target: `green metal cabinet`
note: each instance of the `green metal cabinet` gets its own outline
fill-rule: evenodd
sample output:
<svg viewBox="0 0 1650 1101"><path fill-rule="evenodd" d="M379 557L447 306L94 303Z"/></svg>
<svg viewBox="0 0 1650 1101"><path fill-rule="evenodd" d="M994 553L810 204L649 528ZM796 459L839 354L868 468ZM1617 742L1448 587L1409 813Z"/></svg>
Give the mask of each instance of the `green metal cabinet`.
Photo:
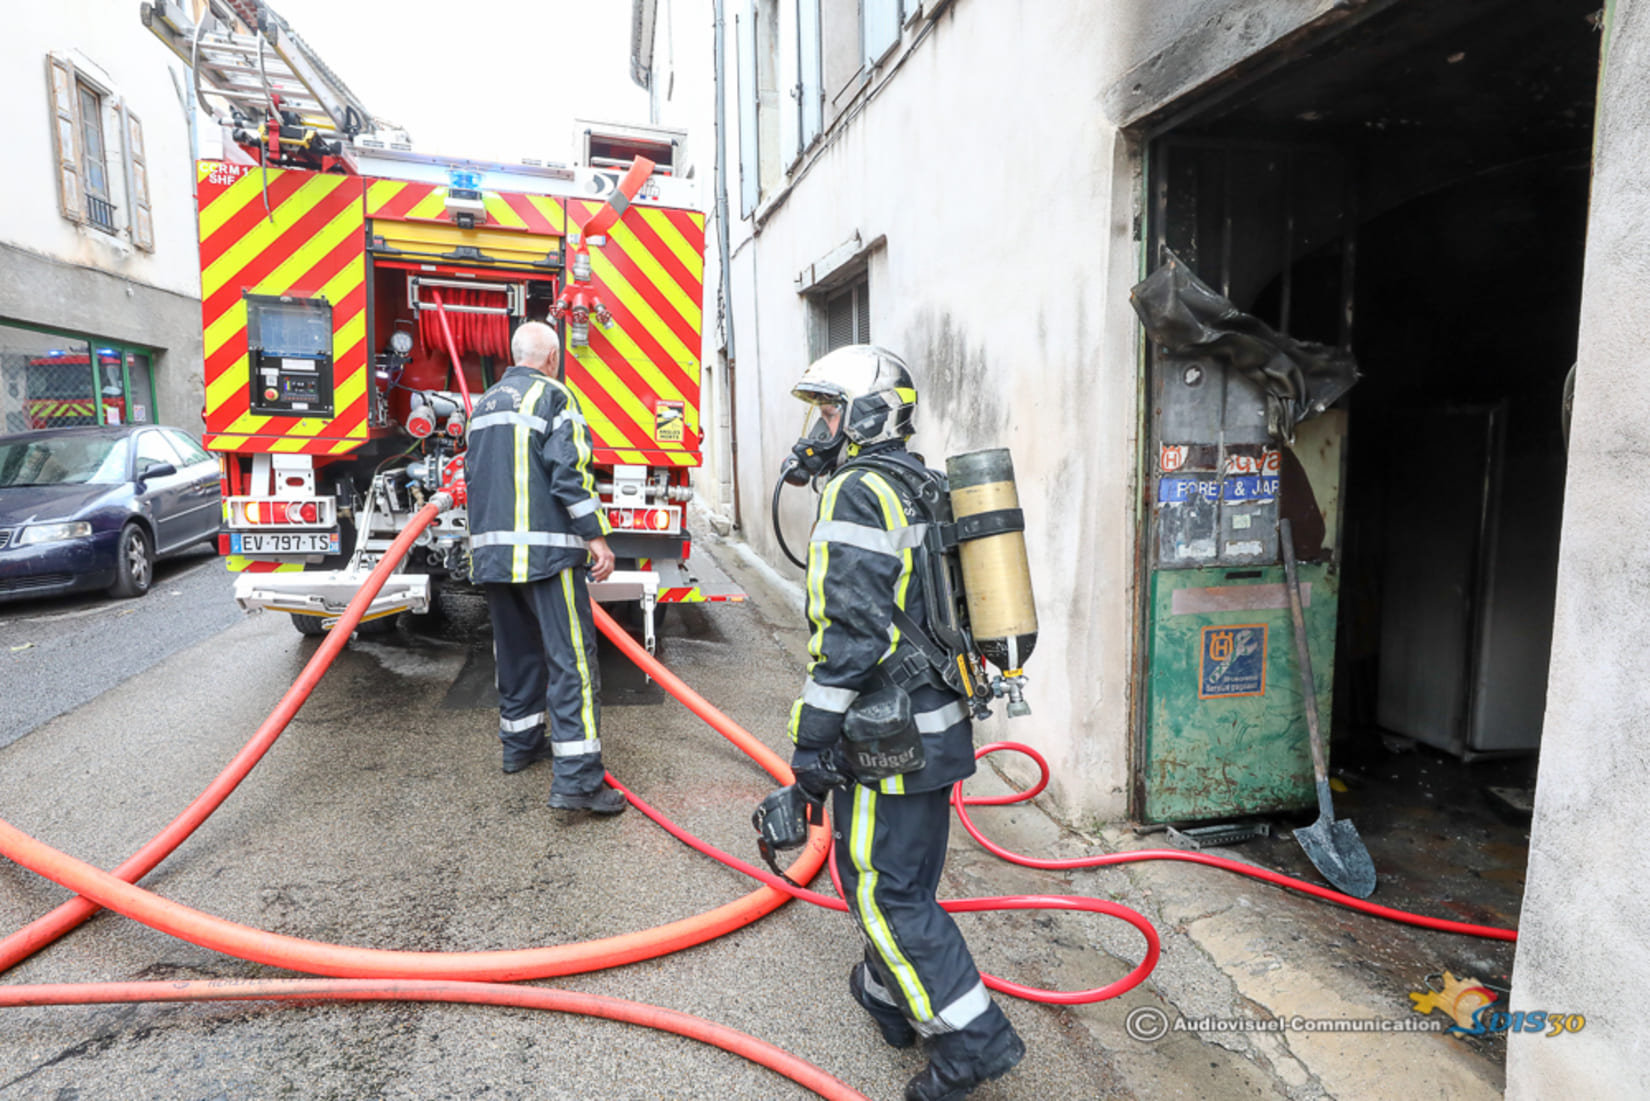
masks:
<svg viewBox="0 0 1650 1101"><path fill-rule="evenodd" d="M1282 567L1238 569L1158 570L1152 576L1142 819L1149 822L1170 822L1289 810L1313 804L1315 796L1296 647ZM1306 563L1299 570L1320 715L1331 715L1338 573L1330 565Z"/></svg>

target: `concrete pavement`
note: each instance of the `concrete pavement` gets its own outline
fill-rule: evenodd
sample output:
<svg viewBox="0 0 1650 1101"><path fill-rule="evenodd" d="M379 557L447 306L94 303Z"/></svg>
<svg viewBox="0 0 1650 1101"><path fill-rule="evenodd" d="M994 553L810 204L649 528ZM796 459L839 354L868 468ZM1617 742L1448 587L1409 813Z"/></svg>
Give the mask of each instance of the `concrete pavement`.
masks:
<svg viewBox="0 0 1650 1101"><path fill-rule="evenodd" d="M479 950L559 943L641 929L706 909L745 893L747 882L681 846L633 810L613 821L565 821L545 807L547 765L504 777L485 690L490 678L484 633L460 628L452 637L355 640L265 761L204 829L144 884L168 897L256 927L325 941L420 950ZM1448 937L1400 931L1205 869L1166 864L1067 874L1016 869L984 853L956 830L945 894L1076 893L1116 899L1147 913L1165 938L1157 975L1119 1000L1074 1009L1006 1002L1031 1052L1014 1074L977 1092L976 1098L1490 1097L1500 1092L1497 1052L1438 1035L1328 1036L1175 1032L1153 1044L1131 1038L1123 1024L1131 1009L1231 1019L1276 1013L1411 1015L1401 990L1360 961L1383 952L1423 961ZM766 1070L685 1040L624 1025L524 1011L425 1005L308 1006L204 1005L5 1010L0 1029L0 1098L781 1098L809 1096ZM313 650L280 616L252 616L0 749L0 817L103 867L113 866L170 819L238 749ZM612 971L549 980L547 984L664 1005L742 1029L803 1056L875 1098L895 1098L921 1056L887 1050L847 995L845 977L860 948L846 916L792 903L757 924L701 948ZM611 695L636 702L604 709L603 742L612 772L680 824L739 856L754 858L749 810L774 783L685 710L607 665ZM700 542L753 596L748 604L682 608L664 625L661 656L678 674L772 747L784 749L783 719L802 675L806 637L790 592L727 546ZM1075 989L1114 981L1139 959L1141 938L1121 923L1069 913L1009 913L960 919L983 968L1027 983ZM106 915L4 976L14 983L277 975ZM1078 855L1137 843L1127 831L1081 832L1030 805L979 812L981 826L1008 847L1037 855ZM0 861L0 929L13 929L65 898L67 892ZM1006 780L988 768L970 790L1006 790Z"/></svg>

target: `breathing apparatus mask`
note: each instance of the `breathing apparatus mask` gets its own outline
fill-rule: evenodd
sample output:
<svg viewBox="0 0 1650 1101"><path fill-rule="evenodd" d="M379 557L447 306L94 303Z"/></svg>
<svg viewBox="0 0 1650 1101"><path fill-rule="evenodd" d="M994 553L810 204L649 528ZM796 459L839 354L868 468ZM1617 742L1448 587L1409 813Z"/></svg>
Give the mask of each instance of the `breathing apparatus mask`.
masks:
<svg viewBox="0 0 1650 1101"><path fill-rule="evenodd" d="M782 482L796 486L806 485L814 478L832 473L848 440L841 427L842 406L810 404L801 434L781 468ZM837 410L838 426L834 432L826 419L827 408Z"/></svg>

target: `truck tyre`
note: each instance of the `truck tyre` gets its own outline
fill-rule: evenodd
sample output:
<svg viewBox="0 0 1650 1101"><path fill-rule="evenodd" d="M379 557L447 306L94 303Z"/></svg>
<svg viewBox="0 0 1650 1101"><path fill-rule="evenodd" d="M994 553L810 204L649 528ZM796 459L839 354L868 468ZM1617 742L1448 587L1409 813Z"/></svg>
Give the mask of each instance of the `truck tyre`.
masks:
<svg viewBox="0 0 1650 1101"><path fill-rule="evenodd" d="M324 624L325 617L296 613L289 613L295 629L301 634L308 636L320 636L328 632ZM357 626L356 633L365 637L387 634L393 632L397 617L392 615L364 622Z"/></svg>
<svg viewBox="0 0 1650 1101"><path fill-rule="evenodd" d="M114 596L124 598L140 597L147 593L152 583L154 566L153 545L147 532L139 523L129 522L121 530L117 544L116 559L116 580L109 590Z"/></svg>
<svg viewBox="0 0 1650 1101"><path fill-rule="evenodd" d="M293 624L299 633L308 636L320 636L325 634L322 617L296 613L289 613Z"/></svg>

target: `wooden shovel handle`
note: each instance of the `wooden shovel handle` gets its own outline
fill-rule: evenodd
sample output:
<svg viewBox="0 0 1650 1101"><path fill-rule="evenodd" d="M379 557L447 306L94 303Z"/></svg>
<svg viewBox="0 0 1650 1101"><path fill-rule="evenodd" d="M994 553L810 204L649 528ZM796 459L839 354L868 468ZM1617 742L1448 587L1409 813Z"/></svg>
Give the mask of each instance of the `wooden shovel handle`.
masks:
<svg viewBox="0 0 1650 1101"><path fill-rule="evenodd" d="M1316 782L1321 787L1327 783L1327 765L1319 719L1314 679L1310 659L1307 632L1302 608L1290 521L1286 518L1279 520L1280 540L1304 697L1304 704Z"/></svg>

